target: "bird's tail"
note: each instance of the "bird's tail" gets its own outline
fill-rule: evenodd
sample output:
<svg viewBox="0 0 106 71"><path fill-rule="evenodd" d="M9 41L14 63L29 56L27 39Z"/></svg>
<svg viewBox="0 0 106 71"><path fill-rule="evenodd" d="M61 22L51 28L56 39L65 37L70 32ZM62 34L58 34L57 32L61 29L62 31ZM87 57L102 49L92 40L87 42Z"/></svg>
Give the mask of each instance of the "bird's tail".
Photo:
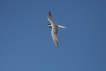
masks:
<svg viewBox="0 0 106 71"><path fill-rule="evenodd" d="M67 28L64 26L58 25L58 28Z"/></svg>

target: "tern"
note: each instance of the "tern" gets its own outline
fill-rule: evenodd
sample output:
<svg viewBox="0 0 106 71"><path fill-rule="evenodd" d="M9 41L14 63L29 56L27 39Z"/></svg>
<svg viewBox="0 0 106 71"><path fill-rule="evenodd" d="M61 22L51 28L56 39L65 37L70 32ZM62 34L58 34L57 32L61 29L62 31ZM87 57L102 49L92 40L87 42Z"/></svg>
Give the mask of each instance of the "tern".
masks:
<svg viewBox="0 0 106 71"><path fill-rule="evenodd" d="M67 28L64 26L59 25L52 19L51 14L49 10L47 17L47 18L51 23L52 24L48 24L46 27L52 28L51 34L52 36L52 40L53 38L54 43L56 46L57 48L58 46L58 37L57 39L58 28Z"/></svg>

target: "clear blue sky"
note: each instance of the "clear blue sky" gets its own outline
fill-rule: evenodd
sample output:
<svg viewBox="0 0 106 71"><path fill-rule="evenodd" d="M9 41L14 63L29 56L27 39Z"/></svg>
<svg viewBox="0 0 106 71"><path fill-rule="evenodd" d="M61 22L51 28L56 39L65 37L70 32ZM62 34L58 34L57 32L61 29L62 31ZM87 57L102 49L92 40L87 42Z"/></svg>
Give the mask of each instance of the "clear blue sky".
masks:
<svg viewBox="0 0 106 71"><path fill-rule="evenodd" d="M0 0L0 71L106 71L106 0ZM47 14L50 10L51 13L53 18L59 25L63 25L67 27L66 29L59 29L58 34L59 48L56 48L56 47L53 42L51 35L51 29L44 26L50 23L47 19Z"/></svg>

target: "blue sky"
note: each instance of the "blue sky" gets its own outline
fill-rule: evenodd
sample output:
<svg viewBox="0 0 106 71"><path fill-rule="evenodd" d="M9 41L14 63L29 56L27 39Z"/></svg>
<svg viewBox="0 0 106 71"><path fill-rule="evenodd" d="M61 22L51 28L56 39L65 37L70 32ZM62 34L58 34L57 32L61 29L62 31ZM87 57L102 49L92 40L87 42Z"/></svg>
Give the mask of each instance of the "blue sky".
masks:
<svg viewBox="0 0 106 71"><path fill-rule="evenodd" d="M106 71L106 0L55 0L0 0L0 71ZM50 10L51 13L53 18L59 25L63 25L67 27L66 29L59 29L58 34L59 48L56 48L56 47L53 42L51 35L51 29L44 26L50 23L47 19L47 14Z"/></svg>

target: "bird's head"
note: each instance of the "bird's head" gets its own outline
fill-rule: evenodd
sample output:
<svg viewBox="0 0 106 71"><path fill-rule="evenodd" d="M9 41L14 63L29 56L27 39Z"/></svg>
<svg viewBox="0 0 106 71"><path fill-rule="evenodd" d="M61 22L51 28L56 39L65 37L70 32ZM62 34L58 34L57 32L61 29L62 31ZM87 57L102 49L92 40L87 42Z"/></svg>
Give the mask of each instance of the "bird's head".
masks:
<svg viewBox="0 0 106 71"><path fill-rule="evenodd" d="M44 27L47 27L52 28L51 24L48 24Z"/></svg>

